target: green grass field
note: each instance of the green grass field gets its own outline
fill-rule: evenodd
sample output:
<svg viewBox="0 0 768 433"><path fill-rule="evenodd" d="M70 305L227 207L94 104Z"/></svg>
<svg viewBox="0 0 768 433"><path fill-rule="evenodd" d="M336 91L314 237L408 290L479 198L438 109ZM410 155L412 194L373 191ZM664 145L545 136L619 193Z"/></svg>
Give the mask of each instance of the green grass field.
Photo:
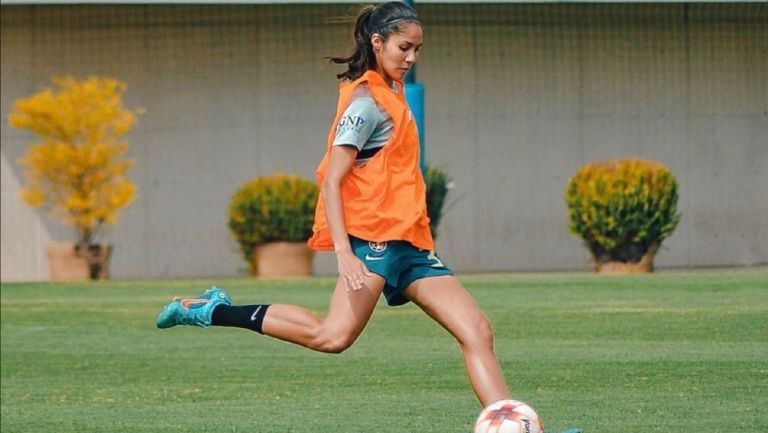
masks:
<svg viewBox="0 0 768 433"><path fill-rule="evenodd" d="M480 409L466 380L458 349L452 339L415 307L388 308L382 303L358 343L342 355L323 355L239 329L155 328L154 320L161 306L175 294L194 294L215 283L229 289L236 303L275 302L300 304L323 314L334 282L328 278L282 282L239 279L220 281L141 281L76 284L2 284L2 432L47 433L90 432L276 432L467 433ZM585 433L718 432L767 432L768 420L768 270L669 272L633 277L600 277L588 274L511 275L468 276L461 279L492 320L496 333L497 351L515 397L530 403L540 413L548 431L580 426Z"/></svg>

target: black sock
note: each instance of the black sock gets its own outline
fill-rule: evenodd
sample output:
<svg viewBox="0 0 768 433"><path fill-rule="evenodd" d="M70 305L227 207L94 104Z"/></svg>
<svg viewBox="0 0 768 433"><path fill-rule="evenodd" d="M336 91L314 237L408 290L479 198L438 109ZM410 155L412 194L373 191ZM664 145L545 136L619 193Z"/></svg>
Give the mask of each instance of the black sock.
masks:
<svg viewBox="0 0 768 433"><path fill-rule="evenodd" d="M222 304L214 309L211 317L212 325L215 326L238 327L255 331L263 335L262 326L266 311L270 305L266 304L239 306L233 306Z"/></svg>

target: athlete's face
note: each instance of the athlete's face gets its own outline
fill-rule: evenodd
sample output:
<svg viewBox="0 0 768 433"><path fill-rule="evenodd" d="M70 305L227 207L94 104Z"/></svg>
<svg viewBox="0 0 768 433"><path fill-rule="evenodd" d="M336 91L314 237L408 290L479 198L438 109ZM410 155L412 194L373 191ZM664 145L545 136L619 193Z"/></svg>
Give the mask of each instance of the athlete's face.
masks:
<svg viewBox="0 0 768 433"><path fill-rule="evenodd" d="M402 32L391 34L388 40L385 43L378 34L374 34L372 38L372 42L378 66L377 69L380 74L386 78L402 81L408 71L416 61L423 41L422 28L420 24L416 23L406 23L403 28Z"/></svg>

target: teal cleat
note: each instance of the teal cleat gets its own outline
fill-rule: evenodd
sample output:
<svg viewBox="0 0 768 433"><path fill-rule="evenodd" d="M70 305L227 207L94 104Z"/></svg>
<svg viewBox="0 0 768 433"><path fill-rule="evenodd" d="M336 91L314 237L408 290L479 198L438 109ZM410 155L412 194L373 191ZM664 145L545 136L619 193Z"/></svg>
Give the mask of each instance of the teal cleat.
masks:
<svg viewBox="0 0 768 433"><path fill-rule="evenodd" d="M225 300L226 305L231 305L232 303L231 299L228 293L223 289L214 286L210 289L208 289L201 295L194 298L199 299L207 299L209 300L215 298L219 298Z"/></svg>
<svg viewBox="0 0 768 433"><path fill-rule="evenodd" d="M157 319L157 327L163 329L172 327L178 325L189 325L207 328L211 326L211 316L214 309L219 305L231 305L231 299L227 293L222 289L214 287L196 297L180 298L176 298L162 309Z"/></svg>

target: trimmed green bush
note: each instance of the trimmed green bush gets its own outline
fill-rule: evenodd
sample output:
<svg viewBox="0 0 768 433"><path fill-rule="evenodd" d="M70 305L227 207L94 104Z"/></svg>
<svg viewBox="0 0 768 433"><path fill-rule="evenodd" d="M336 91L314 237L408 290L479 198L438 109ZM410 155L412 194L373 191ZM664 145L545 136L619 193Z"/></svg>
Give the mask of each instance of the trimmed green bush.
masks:
<svg viewBox="0 0 768 433"><path fill-rule="evenodd" d="M245 260L250 263L255 247L271 242L285 241L290 242L299 242L308 240L312 233L314 214L318 196L318 189L315 183L291 174L278 173L273 175L257 177L245 183L234 193L230 204L228 225L239 245Z"/></svg>
<svg viewBox="0 0 768 433"><path fill-rule="evenodd" d="M424 174L424 179L426 186L426 194L427 210L430 221L430 229L434 238L437 238L437 229L442 218L444 211L445 199L448 194L450 179L444 170L428 165Z"/></svg>
<svg viewBox="0 0 768 433"><path fill-rule="evenodd" d="M594 256L596 262L618 261L623 262L638 262L648 250L658 248L662 241L671 235L681 218L677 211L678 185L670 170L660 163L638 159L595 161L582 167L568 182L566 197L571 232L581 237Z"/></svg>

